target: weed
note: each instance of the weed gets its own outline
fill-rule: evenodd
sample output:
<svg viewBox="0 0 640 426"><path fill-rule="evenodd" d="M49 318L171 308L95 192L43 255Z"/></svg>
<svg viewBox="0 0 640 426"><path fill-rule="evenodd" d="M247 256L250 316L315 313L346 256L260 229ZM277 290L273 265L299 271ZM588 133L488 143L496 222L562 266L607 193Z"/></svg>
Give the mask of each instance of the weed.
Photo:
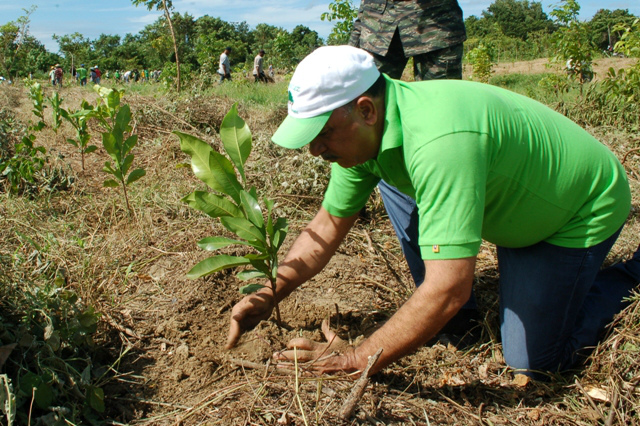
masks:
<svg viewBox="0 0 640 426"><path fill-rule="evenodd" d="M16 232L16 236L22 243L12 256L4 257L0 284L3 306L0 324L0 345L12 348L5 370L9 372L0 382L4 392L0 391L0 398L13 403L15 420L19 424L27 424L33 419L44 424L64 424L70 422L76 423L82 419L94 422L97 414L104 411L104 398L102 390L97 384L105 370L94 363L92 355L96 349L92 335L96 332L99 315L90 307L84 306L75 292L67 286L64 271L49 260L46 252L52 248L42 246L26 235ZM34 268L29 275L19 271L26 268ZM9 411L5 406L5 415L9 417Z"/></svg>

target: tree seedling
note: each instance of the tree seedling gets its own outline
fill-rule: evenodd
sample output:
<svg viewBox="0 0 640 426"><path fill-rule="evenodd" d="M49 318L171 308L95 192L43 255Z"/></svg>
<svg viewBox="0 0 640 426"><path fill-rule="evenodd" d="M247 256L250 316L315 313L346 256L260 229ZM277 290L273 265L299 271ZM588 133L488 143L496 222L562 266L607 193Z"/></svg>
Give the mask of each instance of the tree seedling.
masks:
<svg viewBox="0 0 640 426"><path fill-rule="evenodd" d="M102 140L103 146L114 162L106 161L103 171L113 176L116 179L106 179L103 184L106 187L115 187L122 186L124 196L128 211L132 212L127 193L127 186L141 178L147 173L141 167L129 172L135 156L130 152L138 142L138 136L132 133L131 121L132 115L128 104L120 105L120 101L124 91L105 88L98 85L93 86L104 102L94 110L91 116L96 117L107 131L102 133Z"/></svg>
<svg viewBox="0 0 640 426"><path fill-rule="evenodd" d="M52 121L53 125L52 126L53 130L57 133L58 130L62 123L63 114L63 110L61 106L63 100L64 99L60 97L58 92L54 92L52 96L48 99L52 107Z"/></svg>
<svg viewBox="0 0 640 426"><path fill-rule="evenodd" d="M85 154L93 152L97 149L97 146L89 144L91 137L88 131L87 123L89 119L95 115L95 110L87 101L83 100L79 110L69 111L59 108L60 115L72 125L76 132L76 139L67 138L67 142L79 149L81 156L82 171L85 171Z"/></svg>
<svg viewBox="0 0 640 426"><path fill-rule="evenodd" d="M275 288L278 264L278 252L288 232L287 218L275 217L273 200L263 197L263 208L259 203L259 198L255 187L247 188L245 167L252 148L251 133L245 122L238 116L236 103L231 110L224 118L220 130L220 134L227 156L215 151L209 144L194 136L178 132L174 132L180 139L180 149L191 157L191 167L195 175L214 192L197 190L183 198L188 205L214 218L219 218L221 224L237 237L211 236L197 242L200 248L213 252L232 245L241 245L251 247L255 252L240 256L220 254L208 258L195 265L186 275L193 280L225 269L246 265L251 268L238 272L237 278L251 283L240 287L240 293L249 294L267 286L253 281L266 279L275 299ZM277 300L275 306L277 323L282 324Z"/></svg>
<svg viewBox="0 0 640 426"><path fill-rule="evenodd" d="M41 84L30 80L26 80L26 84L29 90L29 98L31 99L33 106L32 112L39 120L36 124L30 127L30 130L38 131L42 130L45 126L44 117L44 96Z"/></svg>

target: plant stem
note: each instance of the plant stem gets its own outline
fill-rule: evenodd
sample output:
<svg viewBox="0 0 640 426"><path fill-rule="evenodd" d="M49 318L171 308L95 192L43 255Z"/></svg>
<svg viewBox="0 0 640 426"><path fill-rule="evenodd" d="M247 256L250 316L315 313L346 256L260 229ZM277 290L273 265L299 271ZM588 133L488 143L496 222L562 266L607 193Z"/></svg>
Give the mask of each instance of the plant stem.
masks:
<svg viewBox="0 0 640 426"><path fill-rule="evenodd" d="M273 294L274 301L276 313L276 321L278 326L282 328L281 314L280 316L279 304L277 300L276 293L276 287L275 280L270 280L271 285L271 289Z"/></svg>
<svg viewBox="0 0 640 426"><path fill-rule="evenodd" d="M126 185L123 179L121 181L123 189L125 199L129 215L132 213L128 198L126 187Z"/></svg>

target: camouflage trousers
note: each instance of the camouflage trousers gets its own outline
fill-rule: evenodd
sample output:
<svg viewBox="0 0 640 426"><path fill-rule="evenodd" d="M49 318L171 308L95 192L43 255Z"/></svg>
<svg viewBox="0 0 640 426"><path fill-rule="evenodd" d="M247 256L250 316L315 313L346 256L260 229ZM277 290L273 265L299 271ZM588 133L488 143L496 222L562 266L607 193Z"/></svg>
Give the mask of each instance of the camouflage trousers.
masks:
<svg viewBox="0 0 640 426"><path fill-rule="evenodd" d="M415 81L437 79L462 79L462 66L463 44L461 43L453 46L414 56L413 73ZM409 58L405 56L398 32L396 31L386 56L377 55L372 53L380 71L388 75L392 78L397 79L401 77Z"/></svg>

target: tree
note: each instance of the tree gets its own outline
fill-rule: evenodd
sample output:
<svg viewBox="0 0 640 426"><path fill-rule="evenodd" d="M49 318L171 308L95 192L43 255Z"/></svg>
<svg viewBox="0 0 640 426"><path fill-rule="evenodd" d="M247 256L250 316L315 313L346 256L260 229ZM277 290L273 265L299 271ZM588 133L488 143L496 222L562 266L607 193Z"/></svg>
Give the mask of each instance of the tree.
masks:
<svg viewBox="0 0 640 426"><path fill-rule="evenodd" d="M627 10L617 9L613 11L606 9L599 9L589 22L593 36L592 40L597 45L600 50L606 50L609 46L613 47L620 39L623 32L613 28L619 24L626 26L630 26L636 17Z"/></svg>
<svg viewBox="0 0 640 426"><path fill-rule="evenodd" d="M535 1L530 3L528 0L496 0L483 13L483 17L491 24L495 23L506 36L517 38L526 41L529 34L538 31L543 31L552 32L553 28L553 23L543 11L541 3Z"/></svg>
<svg viewBox="0 0 640 426"><path fill-rule="evenodd" d="M357 10L351 0L335 0L329 4L330 12L326 12L321 15L321 21L336 21L327 41L327 44L339 45L342 44L347 44L354 25L354 21L357 16Z"/></svg>
<svg viewBox="0 0 640 426"><path fill-rule="evenodd" d="M24 69L21 63L27 55L27 50L24 43L30 39L28 34L30 22L30 16L36 9L35 5L28 9L22 9L26 13L15 21L11 21L1 26L0 27L0 71L10 79L19 73L19 71Z"/></svg>
<svg viewBox="0 0 640 426"><path fill-rule="evenodd" d="M89 62L92 66L99 62L99 67L104 70L113 70L119 68L120 59L118 54L121 40L120 35L111 35L101 34L99 37L91 42L92 51L90 57L84 59L84 62ZM82 58L78 58L78 62L80 62Z"/></svg>
<svg viewBox="0 0 640 426"><path fill-rule="evenodd" d="M62 53L67 61L67 65L71 67L75 66L76 58L88 58L91 51L91 42L81 34L77 32L73 33L74 34L60 36L53 34L52 38L58 43L60 52Z"/></svg>
<svg viewBox="0 0 640 426"><path fill-rule="evenodd" d="M577 20L580 7L576 0L562 0L551 13L556 20L559 27L553 36L556 47L556 56L554 59L564 64L565 62L570 65L567 69L571 77L575 77L579 81L581 93L585 78L591 71L591 64L596 47L592 40L588 24Z"/></svg>
<svg viewBox="0 0 640 426"><path fill-rule="evenodd" d="M143 4L150 10L155 9L163 12L169 26L173 42L177 74L176 81L176 88L179 93L181 87L180 64L180 57L178 51L178 45L171 17L169 10L173 8L172 1L170 0L132 0L133 4L137 6Z"/></svg>

